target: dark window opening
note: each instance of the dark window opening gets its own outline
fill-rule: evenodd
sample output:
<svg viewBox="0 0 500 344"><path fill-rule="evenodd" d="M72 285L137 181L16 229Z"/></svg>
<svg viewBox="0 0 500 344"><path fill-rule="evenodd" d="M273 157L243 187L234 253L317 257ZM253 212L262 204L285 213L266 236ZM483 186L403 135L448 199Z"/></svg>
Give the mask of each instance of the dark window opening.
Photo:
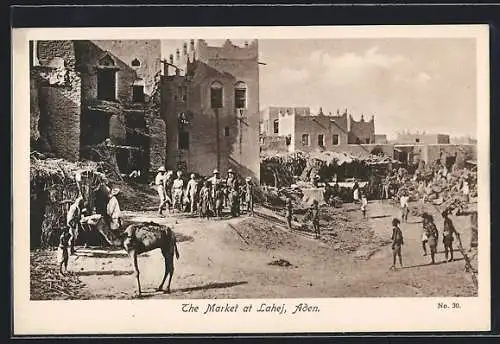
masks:
<svg viewBox="0 0 500 344"><path fill-rule="evenodd" d="M239 109L243 109L247 107L246 100L247 94L247 88L245 83L243 82L238 82L235 86L235 108Z"/></svg>
<svg viewBox="0 0 500 344"><path fill-rule="evenodd" d="M360 144L361 142L359 138L356 138L356 144Z"/></svg>
<svg viewBox="0 0 500 344"><path fill-rule="evenodd" d="M227 125L224 129L224 136L228 137L230 134L230 130L228 126Z"/></svg>
<svg viewBox="0 0 500 344"><path fill-rule="evenodd" d="M303 134L302 137L302 145L305 146L309 146L309 135L307 134Z"/></svg>
<svg viewBox="0 0 500 344"><path fill-rule="evenodd" d="M103 113L99 112L89 112L85 117L86 126L85 131L85 135L87 144L93 145L101 143L105 140L110 137L109 126L109 116Z"/></svg>
<svg viewBox="0 0 500 344"><path fill-rule="evenodd" d="M370 139L368 138L365 140L366 144L369 144L370 143Z"/></svg>
<svg viewBox="0 0 500 344"><path fill-rule="evenodd" d="M183 102L187 102L187 87L183 87L182 92L182 100Z"/></svg>
<svg viewBox="0 0 500 344"><path fill-rule="evenodd" d="M181 131L179 132L178 141L178 148L184 150L189 150L189 132L185 131Z"/></svg>
<svg viewBox="0 0 500 344"><path fill-rule="evenodd" d="M418 137L415 141L417 142L415 143L419 143L420 141L420 139Z"/></svg>
<svg viewBox="0 0 500 344"><path fill-rule="evenodd" d="M113 70L99 70L97 75L98 81L98 92L97 96L99 100L115 100L116 96L116 72Z"/></svg>
<svg viewBox="0 0 500 344"><path fill-rule="evenodd" d="M276 134L280 133L279 132L279 121L277 118L275 121L274 119L273 126L273 132Z"/></svg>
<svg viewBox="0 0 500 344"><path fill-rule="evenodd" d="M338 145L339 143L339 136L338 134L334 134L332 137L332 144L334 145Z"/></svg>
<svg viewBox="0 0 500 344"><path fill-rule="evenodd" d="M285 141L285 142L288 147L291 143L291 136L286 136Z"/></svg>
<svg viewBox="0 0 500 344"><path fill-rule="evenodd" d="M145 100L144 90L144 86L142 85L133 85L132 90L132 101L135 102L144 102Z"/></svg>
<svg viewBox="0 0 500 344"><path fill-rule="evenodd" d="M131 62L131 66L134 67L139 67L140 65L140 61L136 58Z"/></svg>
<svg viewBox="0 0 500 344"><path fill-rule="evenodd" d="M223 94L222 86L219 82L215 82L211 85L210 92L211 108L214 109L218 108L222 108L222 104Z"/></svg>
<svg viewBox="0 0 500 344"><path fill-rule="evenodd" d="M324 145L324 136L323 134L319 134L318 137L318 146L323 147L324 147L325 143Z"/></svg>

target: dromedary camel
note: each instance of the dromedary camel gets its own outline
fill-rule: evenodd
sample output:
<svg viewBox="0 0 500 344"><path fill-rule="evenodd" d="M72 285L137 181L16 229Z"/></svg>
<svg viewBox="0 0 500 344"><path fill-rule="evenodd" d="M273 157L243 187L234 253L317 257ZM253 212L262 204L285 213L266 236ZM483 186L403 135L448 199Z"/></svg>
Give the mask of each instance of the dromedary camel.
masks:
<svg viewBox="0 0 500 344"><path fill-rule="evenodd" d="M136 278L139 298L141 295L141 289L137 256L142 253L148 252L160 248L164 257L165 267L164 275L161 283L156 291L162 291L167 275L169 275L169 279L166 292L170 294L170 286L174 271L174 254L179 260L179 253L177 247L175 235L170 227L152 222L139 222L128 225L124 231L120 233L113 232L106 223L101 215L93 215L83 219L83 222L86 222L98 230L109 244L115 247L124 248L132 259Z"/></svg>

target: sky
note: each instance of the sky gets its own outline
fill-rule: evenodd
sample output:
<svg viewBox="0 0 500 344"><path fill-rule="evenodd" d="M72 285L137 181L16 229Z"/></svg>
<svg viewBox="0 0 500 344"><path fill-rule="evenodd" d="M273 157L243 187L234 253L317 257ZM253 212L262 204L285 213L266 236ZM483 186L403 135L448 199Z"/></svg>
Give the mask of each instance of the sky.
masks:
<svg viewBox="0 0 500 344"><path fill-rule="evenodd" d="M260 109L272 106L308 106L316 113L321 106L324 113L348 110L357 121L362 114L368 119L375 115L375 134L387 134L389 138L394 138L397 132L408 130L414 132L418 130L430 133L443 133L455 136L476 136L476 53L475 40L470 38L390 38L378 39L259 40L259 60L267 65L260 65ZM183 41L162 41L162 53L165 58L182 45ZM207 40L209 45L222 45L225 40ZM234 40L233 44L242 45L244 40Z"/></svg>

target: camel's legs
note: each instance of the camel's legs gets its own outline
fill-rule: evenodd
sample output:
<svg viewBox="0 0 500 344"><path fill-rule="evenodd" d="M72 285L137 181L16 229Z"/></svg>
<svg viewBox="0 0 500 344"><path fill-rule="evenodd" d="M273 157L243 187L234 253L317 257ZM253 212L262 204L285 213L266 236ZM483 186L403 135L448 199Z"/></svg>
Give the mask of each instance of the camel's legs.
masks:
<svg viewBox="0 0 500 344"><path fill-rule="evenodd" d="M166 253L163 249L162 252L164 259L164 275L162 280L158 288L157 287L157 291L161 291L163 288L164 283L166 279L168 272L169 268L168 270L167 251Z"/></svg>
<svg viewBox="0 0 500 344"><path fill-rule="evenodd" d="M167 259L168 259L168 263L165 264L169 266L169 279L167 287L167 293L170 293L170 287L174 271L174 268L173 255L169 255Z"/></svg>
<svg viewBox="0 0 500 344"><path fill-rule="evenodd" d="M138 266L137 255L136 251L132 251L129 253L133 260L134 271L135 273L137 283L138 291L138 296L141 296L141 289L139 275L140 275Z"/></svg>

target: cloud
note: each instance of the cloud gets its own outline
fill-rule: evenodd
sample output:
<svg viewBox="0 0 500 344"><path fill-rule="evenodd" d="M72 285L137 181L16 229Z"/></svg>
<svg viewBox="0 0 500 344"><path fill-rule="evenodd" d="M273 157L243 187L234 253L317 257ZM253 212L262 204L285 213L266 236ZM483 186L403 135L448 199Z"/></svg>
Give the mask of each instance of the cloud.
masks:
<svg viewBox="0 0 500 344"><path fill-rule="evenodd" d="M374 72L381 69L386 70L390 69L407 60L400 55L392 55L381 53L378 47L375 46L361 53L347 52L340 55L331 55L321 50L317 50L312 52L307 59L312 68L318 68L321 76L323 75L327 84L340 85L352 83L359 80L371 72Z"/></svg>
<svg viewBox="0 0 500 344"><path fill-rule="evenodd" d="M299 69L283 68L280 72L280 77L287 81L297 82L306 80L310 75L308 71L305 69Z"/></svg>
<svg viewBox="0 0 500 344"><path fill-rule="evenodd" d="M426 83L432 79L431 76L424 72L420 72L415 79L416 82L421 84L425 84Z"/></svg>

